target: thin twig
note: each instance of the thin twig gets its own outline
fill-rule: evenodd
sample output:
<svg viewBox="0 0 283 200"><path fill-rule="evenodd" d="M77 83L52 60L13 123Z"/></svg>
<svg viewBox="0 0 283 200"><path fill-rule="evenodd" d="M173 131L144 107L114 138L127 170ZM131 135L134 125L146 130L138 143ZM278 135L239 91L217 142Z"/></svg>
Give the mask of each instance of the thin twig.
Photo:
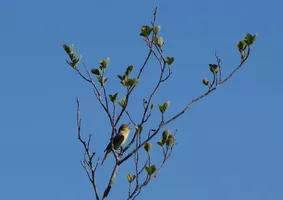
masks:
<svg viewBox="0 0 283 200"><path fill-rule="evenodd" d="M98 190L95 179L95 174L99 161L99 157L98 159L95 166L93 166L93 159L95 154L96 154L95 152L91 152L90 148L91 136L90 134L87 142L82 139L81 134L81 121L82 121L80 117L80 104L78 98L77 101L77 126L78 136L78 140L83 144L85 153L84 154L84 158L82 162L81 160L81 164L84 169L85 170L90 181L93 187L94 193L95 191L96 200L99 200L99 195Z"/></svg>

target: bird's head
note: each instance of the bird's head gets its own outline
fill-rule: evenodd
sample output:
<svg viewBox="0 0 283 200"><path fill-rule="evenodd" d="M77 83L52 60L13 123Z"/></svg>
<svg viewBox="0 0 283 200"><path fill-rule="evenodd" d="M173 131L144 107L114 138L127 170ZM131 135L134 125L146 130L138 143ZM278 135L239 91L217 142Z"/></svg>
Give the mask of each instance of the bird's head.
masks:
<svg viewBox="0 0 283 200"><path fill-rule="evenodd" d="M125 132L126 130L126 132L130 131L131 127L130 129L129 124L122 124L119 129L119 132L122 132L120 131Z"/></svg>

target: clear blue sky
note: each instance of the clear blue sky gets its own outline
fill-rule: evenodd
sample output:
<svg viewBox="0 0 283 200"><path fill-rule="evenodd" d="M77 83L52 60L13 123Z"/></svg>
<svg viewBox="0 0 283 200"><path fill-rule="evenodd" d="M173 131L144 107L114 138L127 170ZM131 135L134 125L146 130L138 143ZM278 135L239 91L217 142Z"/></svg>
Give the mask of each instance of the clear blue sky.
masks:
<svg viewBox="0 0 283 200"><path fill-rule="evenodd" d="M215 62L213 51L217 49L226 75L236 66L239 60L236 44L247 32L260 34L252 49L251 56L243 69L226 84L207 98L197 103L181 118L167 127L171 129L178 129L177 145L172 156L157 178L144 190L139 199L245 200L283 200L282 126L282 66L283 4L280 0L262 1L249 0L227 1L222 0L182 1L164 1L160 0L144 1L104 1L88 0L84 1L64 0L59 1L11 0L1 2L0 13L1 28L0 117L0 159L0 199L11 200L27 199L34 200L66 199L73 200L94 198L91 187L80 164L83 152L81 145L76 138L76 97L81 100L84 134L93 133L95 138L94 143L97 153L101 156L108 139L110 130L106 116L101 116L101 108L97 106L89 85L82 81L78 76L65 62L67 58L61 47L63 43L75 45L83 56L84 62L90 67L97 67L99 60L111 56L108 77L113 78L131 64L140 67L146 55L146 49L142 39L138 36L141 25L149 23L155 6L159 7L158 20L165 43L166 54L175 57L172 78L158 94L155 103L171 100L171 105L167 116L171 116L185 106L187 102L206 90L201 81L204 77L209 77L208 64ZM109 199L125 199L127 192L125 174L133 172L131 160L122 167ZM97 177L100 192L104 189L112 162L110 158L101 169L99 166ZM109 86L114 93L120 86L113 82ZM133 111L135 107L141 105L141 101L134 101L130 107ZM158 147L154 146L153 156L157 157L159 152ZM158 66L151 64L152 69Z"/></svg>

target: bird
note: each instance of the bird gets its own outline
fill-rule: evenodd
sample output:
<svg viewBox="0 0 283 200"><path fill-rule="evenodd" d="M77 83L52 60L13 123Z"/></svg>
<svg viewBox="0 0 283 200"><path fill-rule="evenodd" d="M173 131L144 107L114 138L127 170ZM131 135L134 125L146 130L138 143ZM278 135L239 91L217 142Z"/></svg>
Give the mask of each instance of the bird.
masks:
<svg viewBox="0 0 283 200"><path fill-rule="evenodd" d="M118 132L113 139L113 144L114 150L116 150L122 146L126 141L130 132L130 129L129 124L122 124L119 129ZM105 152L106 152L101 164L102 165L111 151L111 140L104 151Z"/></svg>

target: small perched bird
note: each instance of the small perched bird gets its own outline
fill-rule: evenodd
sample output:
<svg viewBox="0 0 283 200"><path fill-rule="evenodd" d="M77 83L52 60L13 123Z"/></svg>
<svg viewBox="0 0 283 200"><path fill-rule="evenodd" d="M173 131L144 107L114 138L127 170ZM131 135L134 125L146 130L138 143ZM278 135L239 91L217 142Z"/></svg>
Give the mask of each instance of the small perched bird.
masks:
<svg viewBox="0 0 283 200"><path fill-rule="evenodd" d="M121 125L118 132L113 139L113 144L114 150L116 150L122 146L126 141L130 132L130 129L129 124L125 124ZM111 151L111 141L110 141L104 152L106 152L101 164L102 165L107 157Z"/></svg>

